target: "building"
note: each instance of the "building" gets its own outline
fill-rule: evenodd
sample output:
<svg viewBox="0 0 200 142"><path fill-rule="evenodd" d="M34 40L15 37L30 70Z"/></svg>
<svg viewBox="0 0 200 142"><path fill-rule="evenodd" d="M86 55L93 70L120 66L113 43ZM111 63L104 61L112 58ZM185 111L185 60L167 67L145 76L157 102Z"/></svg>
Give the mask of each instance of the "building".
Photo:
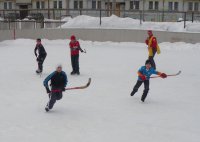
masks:
<svg viewBox="0 0 200 142"><path fill-rule="evenodd" d="M75 16L81 14L85 14L93 16L99 16L99 10L102 9L102 15L104 16L108 16L112 14L116 14L118 16L123 16L121 17L130 16L126 11L134 11L136 12L140 10L141 11L158 11L181 12L185 12L192 11L199 12L200 10L200 0L0 0L0 10L12 10L17 9L21 10L20 13L21 18L23 18L27 16L29 11L27 10L30 9L35 9L35 12L40 12L44 14L46 18L54 18L62 16L69 15ZM88 9L87 11L83 9ZM46 9L47 10L42 10L42 9ZM0 14L2 15L2 11Z"/></svg>

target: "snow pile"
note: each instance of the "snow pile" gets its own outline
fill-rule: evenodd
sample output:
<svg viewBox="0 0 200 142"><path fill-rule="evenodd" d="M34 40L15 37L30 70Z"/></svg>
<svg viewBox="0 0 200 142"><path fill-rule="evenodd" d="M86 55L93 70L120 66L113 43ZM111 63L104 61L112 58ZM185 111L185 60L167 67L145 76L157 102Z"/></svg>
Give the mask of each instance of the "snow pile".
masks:
<svg viewBox="0 0 200 142"><path fill-rule="evenodd" d="M187 22L187 26L185 30L184 27L184 22L143 22L141 26L140 23L140 21L135 19L129 18L121 18L114 15L113 15L109 17L102 17L102 23L101 27L99 24L100 18L98 17L94 17L83 15L81 15L69 20L68 22L62 25L62 28L101 28L105 29L106 28L111 29L109 28L116 29L137 29L150 30L148 29L155 30L163 31L182 32L200 32L200 23L195 23Z"/></svg>
<svg viewBox="0 0 200 142"><path fill-rule="evenodd" d="M69 15L68 17L61 18L63 19L61 21L67 22L72 19Z"/></svg>
<svg viewBox="0 0 200 142"><path fill-rule="evenodd" d="M200 97L199 93L200 83L199 63L200 59L200 43L196 44L174 43L160 43L161 54L155 57L158 70L170 74L182 69L182 74L176 77L170 77L166 79L151 79L150 90L145 103L140 102L141 95L143 91L143 84L134 97L130 97L130 93L137 79L137 71L140 66L144 64L147 54L146 44L140 43L125 43L103 42L80 41L81 47L87 50L87 54L80 54L80 76L71 76L70 50L68 46L69 40L42 40L44 46L47 52L47 57L44 63L44 71L41 77L35 74L37 67L36 58L33 51L35 46L35 40L25 39L20 39L0 42L0 57L1 65L0 76L1 97L0 110L1 114L0 121L0 141L3 142L99 142L198 142L200 138L199 131L200 133L200 102L199 104ZM90 76L92 78L92 82L89 88L82 90L67 91L63 93L63 99L57 102L53 110L48 113L45 112L44 108L48 100L48 96L42 83L45 77L55 70L55 65L61 62L66 72L69 80L68 87L77 86L85 84Z"/></svg>

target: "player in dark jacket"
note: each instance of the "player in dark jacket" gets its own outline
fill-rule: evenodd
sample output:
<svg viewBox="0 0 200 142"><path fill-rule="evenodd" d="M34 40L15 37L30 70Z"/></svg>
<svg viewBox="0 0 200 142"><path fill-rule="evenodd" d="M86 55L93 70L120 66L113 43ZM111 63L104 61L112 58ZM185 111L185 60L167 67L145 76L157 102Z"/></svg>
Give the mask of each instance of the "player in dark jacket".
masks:
<svg viewBox="0 0 200 142"><path fill-rule="evenodd" d="M77 74L78 75L80 74L79 67L79 51L84 52L81 48L79 42L77 41L75 36L73 35L71 36L71 40L69 44L69 45L71 52L71 58L72 70L71 75Z"/></svg>
<svg viewBox="0 0 200 142"><path fill-rule="evenodd" d="M35 55L37 59L36 60L38 63L38 70L37 68L36 73L41 73L43 70L43 63L47 55L47 54L42 44L41 43L41 39L37 39L36 42L37 42L36 46L34 50Z"/></svg>
<svg viewBox="0 0 200 142"><path fill-rule="evenodd" d="M45 110L48 112L51 108L52 109L56 101L56 100L60 100L62 97L62 92L65 91L65 87L66 87L68 81L66 73L63 71L62 70L62 66L60 65L58 65L56 69L57 70L52 73L47 77L46 78L43 83L45 87L47 92L49 95L49 101L46 107L45 106ZM50 91L48 83L50 81L51 81L50 85L51 87L51 91Z"/></svg>
<svg viewBox="0 0 200 142"><path fill-rule="evenodd" d="M141 98L141 101L144 102L149 90L149 83L150 77L153 73L154 74L160 75L161 78L165 78L168 76L164 73L162 73L155 70L151 65L151 61L149 60L147 60L145 64L145 66L143 66L139 69L138 74L138 80L135 86L134 87L132 93L131 91L131 96L132 96L137 92L139 88L142 84L143 82L144 84L144 89L143 94Z"/></svg>

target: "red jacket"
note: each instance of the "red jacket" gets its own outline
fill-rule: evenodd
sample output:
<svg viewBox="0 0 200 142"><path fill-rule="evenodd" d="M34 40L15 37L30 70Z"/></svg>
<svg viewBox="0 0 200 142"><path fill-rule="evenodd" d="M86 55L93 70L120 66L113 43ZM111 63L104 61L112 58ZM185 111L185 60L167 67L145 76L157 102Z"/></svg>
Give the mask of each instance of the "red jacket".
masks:
<svg viewBox="0 0 200 142"><path fill-rule="evenodd" d="M150 47L155 48L157 48L157 41L155 37L153 37L152 41L152 45L151 43ZM148 46L149 42L149 39L153 36L150 36L150 37L145 40L147 41L145 41Z"/></svg>
<svg viewBox="0 0 200 142"><path fill-rule="evenodd" d="M71 53L72 57L74 55L79 55L80 45L78 41L72 42L72 40L69 44L71 51Z"/></svg>

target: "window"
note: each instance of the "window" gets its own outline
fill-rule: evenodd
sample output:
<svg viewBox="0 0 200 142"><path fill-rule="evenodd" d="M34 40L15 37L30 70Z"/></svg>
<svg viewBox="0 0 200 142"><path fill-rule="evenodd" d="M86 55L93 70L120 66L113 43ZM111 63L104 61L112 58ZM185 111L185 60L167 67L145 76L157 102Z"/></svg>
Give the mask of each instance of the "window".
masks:
<svg viewBox="0 0 200 142"><path fill-rule="evenodd" d="M98 1L97 6L98 9L101 9L101 1Z"/></svg>
<svg viewBox="0 0 200 142"><path fill-rule="evenodd" d="M92 9L96 9L96 0L93 0L92 3Z"/></svg>
<svg viewBox="0 0 200 142"><path fill-rule="evenodd" d="M12 9L12 2L4 2L4 9Z"/></svg>
<svg viewBox="0 0 200 142"><path fill-rule="evenodd" d="M58 4L59 9L62 9L62 1L59 1L59 6Z"/></svg>
<svg viewBox="0 0 200 142"><path fill-rule="evenodd" d="M171 11L173 10L173 2L169 2L168 5L168 10Z"/></svg>
<svg viewBox="0 0 200 142"><path fill-rule="evenodd" d="M43 1L36 1L36 8L39 9L44 9L45 7L45 2Z"/></svg>
<svg viewBox="0 0 200 142"><path fill-rule="evenodd" d="M157 1L155 1L155 10L159 10L159 2Z"/></svg>
<svg viewBox="0 0 200 142"><path fill-rule="evenodd" d="M12 2L8 2L9 4L9 9L12 9Z"/></svg>
<svg viewBox="0 0 200 142"><path fill-rule="evenodd" d="M153 1L149 1L149 10L153 10Z"/></svg>
<svg viewBox="0 0 200 142"><path fill-rule="evenodd" d="M83 7L83 1L79 1L79 8L82 9Z"/></svg>
<svg viewBox="0 0 200 142"><path fill-rule="evenodd" d="M41 3L41 8L44 9L45 7L45 2L43 0Z"/></svg>
<svg viewBox="0 0 200 142"><path fill-rule="evenodd" d="M7 2L4 2L4 9L8 9Z"/></svg>
<svg viewBox="0 0 200 142"><path fill-rule="evenodd" d="M193 2L189 2L188 5L188 10L191 11L193 10Z"/></svg>
<svg viewBox="0 0 200 142"><path fill-rule="evenodd" d="M139 10L139 1L134 1L133 6L134 4L134 9Z"/></svg>
<svg viewBox="0 0 200 142"><path fill-rule="evenodd" d="M40 9L40 1L37 1L36 4L36 8L39 9Z"/></svg>
<svg viewBox="0 0 200 142"><path fill-rule="evenodd" d="M174 2L174 10L177 11L178 11L179 7L179 3L178 2Z"/></svg>
<svg viewBox="0 0 200 142"><path fill-rule="evenodd" d="M199 10L199 4L200 3L196 2L194 4L194 10L197 11Z"/></svg>
<svg viewBox="0 0 200 142"><path fill-rule="evenodd" d="M57 1L54 1L53 4L53 8L56 9L57 9Z"/></svg>
<svg viewBox="0 0 200 142"><path fill-rule="evenodd" d="M133 9L133 1L130 1L130 9Z"/></svg>
<svg viewBox="0 0 200 142"><path fill-rule="evenodd" d="M78 9L78 1L74 1L74 9Z"/></svg>

